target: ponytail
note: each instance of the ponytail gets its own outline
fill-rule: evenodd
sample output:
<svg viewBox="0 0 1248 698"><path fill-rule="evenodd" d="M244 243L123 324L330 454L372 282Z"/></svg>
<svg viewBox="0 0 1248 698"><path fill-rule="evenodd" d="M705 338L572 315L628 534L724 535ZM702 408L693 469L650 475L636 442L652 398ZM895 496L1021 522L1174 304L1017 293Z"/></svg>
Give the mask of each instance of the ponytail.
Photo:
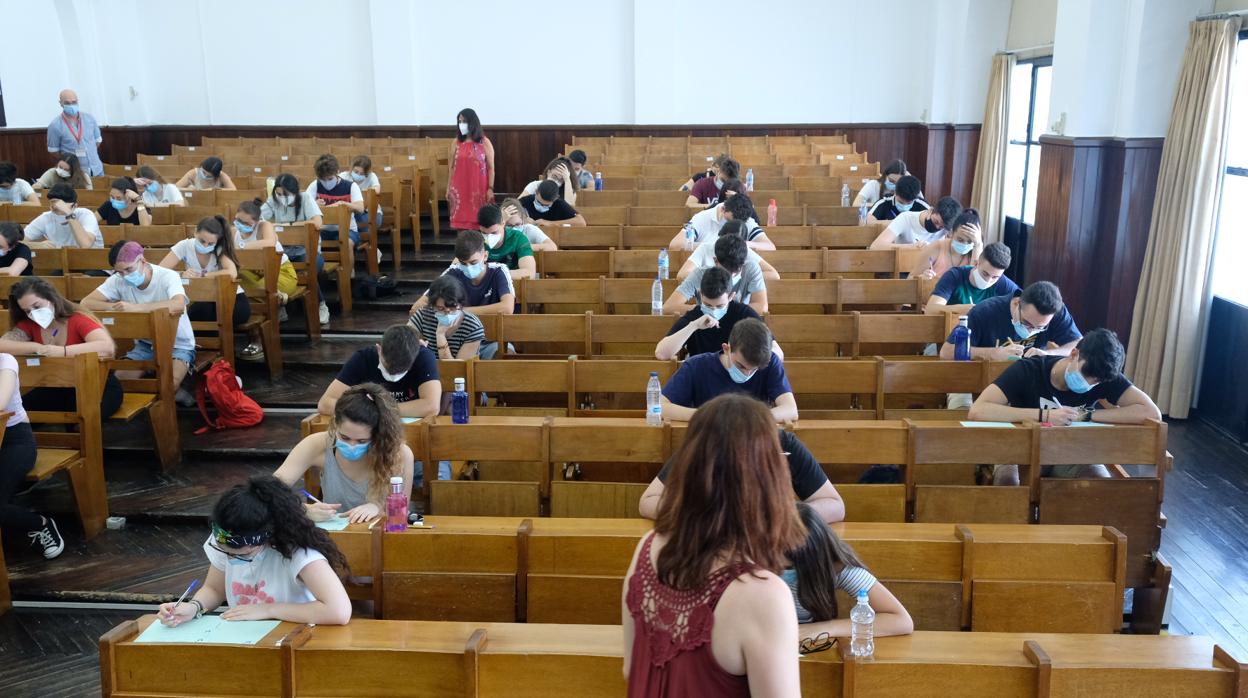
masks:
<svg viewBox="0 0 1248 698"><path fill-rule="evenodd" d="M300 500L289 487L271 475L258 475L251 478L246 485L237 485L225 493L214 506L212 520L216 526L238 537L257 536L267 537L267 544L287 559L291 559L297 550L305 548L319 551L340 575L345 575L349 570L346 558L325 531L317 527L308 517Z"/></svg>

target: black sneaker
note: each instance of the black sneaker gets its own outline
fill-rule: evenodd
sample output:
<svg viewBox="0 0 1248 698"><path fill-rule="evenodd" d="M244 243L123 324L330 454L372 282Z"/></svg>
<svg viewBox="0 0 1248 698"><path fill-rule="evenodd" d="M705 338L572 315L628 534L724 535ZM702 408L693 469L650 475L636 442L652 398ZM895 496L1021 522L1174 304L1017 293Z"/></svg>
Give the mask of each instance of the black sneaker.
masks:
<svg viewBox="0 0 1248 698"><path fill-rule="evenodd" d="M41 547L45 559L53 559L59 556L64 550L64 541L58 529L54 520L48 517L43 517L44 525L41 529L28 532L32 547Z"/></svg>

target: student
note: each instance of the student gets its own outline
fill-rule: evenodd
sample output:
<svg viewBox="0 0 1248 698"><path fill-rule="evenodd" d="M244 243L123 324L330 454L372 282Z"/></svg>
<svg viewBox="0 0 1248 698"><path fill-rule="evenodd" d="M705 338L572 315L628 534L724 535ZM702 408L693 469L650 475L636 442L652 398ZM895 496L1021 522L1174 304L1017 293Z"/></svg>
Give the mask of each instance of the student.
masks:
<svg viewBox="0 0 1248 698"><path fill-rule="evenodd" d="M179 275L170 269L151 264L145 260L143 247L136 241L119 241L110 249L109 260L115 272L82 301L83 307L95 311L122 311L145 312L160 308L168 309L178 319L172 354L173 385L179 386L195 363L196 350L195 339L186 310L188 300ZM152 361L154 357L152 343L148 340L137 340L125 358L136 361ZM189 407L195 400L185 389L178 387L178 403ZM121 380L142 378L142 371L119 371L118 376Z"/></svg>
<svg viewBox="0 0 1248 698"><path fill-rule="evenodd" d="M421 345L419 335L407 323L390 326L383 334L381 343L359 349L347 361L318 401L318 411L325 415L333 415L338 401L348 388L367 383L377 384L387 391L398 406L398 413L404 417L422 418L437 415L440 406L442 393L436 358L432 351Z"/></svg>
<svg viewBox="0 0 1248 698"><path fill-rule="evenodd" d="M713 177L704 177L694 184L686 201L685 206L699 211L716 205L726 198L722 193L726 182L739 180L741 174L740 165L736 160L729 158L724 160L718 165L712 165Z"/></svg>
<svg viewBox="0 0 1248 698"><path fill-rule="evenodd" d="M19 355L70 357L88 353L97 354L101 360L113 359L116 348L113 338L94 316L64 298L50 283L38 276L20 280L11 288L9 299L10 330L0 338L0 352ZM36 387L27 392L23 400L27 409L35 411L76 412L76 390L66 387ZM123 387L117 377L109 371L103 386L100 409L101 417L107 420L120 408L124 395Z"/></svg>
<svg viewBox="0 0 1248 698"><path fill-rule="evenodd" d="M145 165L140 167L136 173L135 184L141 188L141 194L145 205L149 208L172 206L187 206L186 202L180 190L174 185L166 182L163 176L153 167Z"/></svg>
<svg viewBox="0 0 1248 698"><path fill-rule="evenodd" d="M730 220L740 220L745 222L747 242L752 249L774 250L775 246L755 220L756 214L751 200L745 195L729 196L724 202L693 215L686 227L675 234L668 246L669 251L691 250L704 242L716 240L722 227ZM692 229L694 235L692 240L688 239L686 229Z"/></svg>
<svg viewBox="0 0 1248 698"><path fill-rule="evenodd" d="M952 235L931 242L923 249L910 272L910 276L925 279L931 279L940 277L951 268L970 266L974 264L979 257L983 248L979 214L976 209L969 208L964 210L951 222Z"/></svg>
<svg viewBox="0 0 1248 698"><path fill-rule="evenodd" d="M319 232L323 226L322 212L314 196L306 191L300 191L297 178L288 172L276 176L272 192L261 208L261 218L276 225L284 225L299 222L311 222ZM318 307L319 321L323 326L329 324L330 316L328 306L322 298ZM319 243L316 251L318 272L323 266L323 257L320 255ZM303 254L311 254L310 249ZM322 235L320 239L327 239Z"/></svg>
<svg viewBox="0 0 1248 698"><path fill-rule="evenodd" d="M900 158L892 161L883 169L879 178L865 182L859 191L853 203L854 208L864 206L873 206L881 198L894 192L899 182L900 178L909 174L906 164Z"/></svg>
<svg viewBox="0 0 1248 698"><path fill-rule="evenodd" d="M914 629L913 620L904 607L889 590L872 575L848 544L836 534L814 508L805 502L798 502L798 512L806 532L805 540L787 554L792 566L780 575L791 590L798 619L800 644L804 654L831 646L822 642L824 638L851 638L852 623L847 614L839 618L836 590L844 592L855 605L859 591L868 592L868 602L876 614L873 629L873 636L880 637L911 634Z"/></svg>
<svg viewBox="0 0 1248 698"><path fill-rule="evenodd" d="M520 197L519 201L526 214L538 225L551 225L556 224L579 227L587 225L584 217L565 201L558 196L560 185L553 180L546 180L540 184L534 194Z"/></svg>
<svg viewBox="0 0 1248 698"><path fill-rule="evenodd" d="M101 131L95 118L89 113L81 112L77 95L72 89L61 90L58 100L62 110L49 124L47 131L47 149L49 153L68 152L75 153L83 162L89 176L100 176L104 174L103 164L98 154L98 146L102 141Z"/></svg>
<svg viewBox="0 0 1248 698"><path fill-rule="evenodd" d="M557 157L548 163L540 177L526 185L521 193L521 197L534 195L543 181L552 180L558 184L558 192L556 198L563 200L570 206L575 206L578 192L580 188L578 180L573 174L573 164L567 157Z"/></svg>
<svg viewBox="0 0 1248 698"><path fill-rule="evenodd" d="M748 258L748 247L743 239L735 235L726 235L718 238L713 245L715 263L729 272L731 279L731 286L735 299L750 306L760 315L766 314L768 306L766 288L762 271L758 264ZM698 299L702 278L707 269L699 268L691 272L664 303L663 313L672 315L683 314L688 310L687 303Z"/></svg>
<svg viewBox="0 0 1248 698"><path fill-rule="evenodd" d="M292 488L314 467L321 470L321 502L304 503L308 516L315 521L324 521L339 516L347 517L352 523L369 521L385 514L385 500L390 491L390 479L395 476L403 477L404 493L409 500L415 476L414 454L405 442L400 407L396 407L389 388L375 383L365 382L342 391L329 412L333 419L328 430L304 437L273 475Z"/></svg>
<svg viewBox="0 0 1248 698"><path fill-rule="evenodd" d="M800 693L798 655L792 643L798 629L791 593L778 575L785 566L785 553L800 544L803 532L792 503L793 493L775 429L764 407L742 396L722 396L694 417L685 440L673 458L669 494L660 502L653 532L639 541L624 582L622 609L624 669L631 696L796 696Z"/></svg>
<svg viewBox="0 0 1248 698"><path fill-rule="evenodd" d="M365 205L360 187L354 182L339 175L340 167L337 158L331 154L320 155L314 165L316 180L308 185L306 193L315 199L319 209L347 206L351 211L349 238L353 246L358 246L361 238L358 228L356 214L365 214ZM320 230L320 239L332 241L339 239L337 225L321 225Z"/></svg>
<svg viewBox="0 0 1248 698"><path fill-rule="evenodd" d="M11 502L15 492L24 487L26 475L34 468L37 455L37 446L22 399L19 382L19 367L16 359L9 353L0 353L0 404L4 411L10 412L0 446L0 527L6 531L21 532L28 538L31 547L41 552L45 559L54 559L64 551L64 541L54 520L50 517L43 516Z"/></svg>
<svg viewBox="0 0 1248 698"><path fill-rule="evenodd" d="M478 316L463 309L468 297L461 281L455 276L443 275L433 281L427 293L428 303L409 318L410 322L419 334L423 343L435 350L439 360L467 360L477 356L485 337L484 327Z"/></svg>
<svg viewBox="0 0 1248 698"><path fill-rule="evenodd" d="M470 230L459 233L455 245L455 260L450 268L443 274L461 281L466 293L466 309L478 315L501 314L513 314L515 307L515 293L510 274L505 265L489 261L483 236L479 231ZM414 315L430 303L429 290L412 305L409 315Z"/></svg>
<svg viewBox="0 0 1248 698"><path fill-rule="evenodd" d="M709 242L699 244L694 251L690 254L677 272L676 278L685 279L697 269L708 269L715 266L715 245ZM781 279L778 271L754 250L749 248L747 242L747 259L760 267L764 279ZM745 240L747 236L746 221L737 219L727 220L719 231L718 237L735 236ZM755 231L762 231L760 227Z"/></svg>
<svg viewBox="0 0 1248 698"><path fill-rule="evenodd" d="M974 266L954 266L941 276L925 306L924 312L928 314L951 312L960 315L966 314L978 303L988 298L999 296L1011 296L1018 290L1018 286L1004 274L1011 262L1011 251L1004 244L997 242L986 246Z"/></svg>
<svg viewBox="0 0 1248 698"><path fill-rule="evenodd" d="M176 183L176 188L180 190L236 190L237 188L228 174L223 171L223 162L220 157L210 156L202 161L198 167L187 171Z"/></svg>
<svg viewBox="0 0 1248 698"><path fill-rule="evenodd" d="M33 274L32 254L29 247L22 242L24 234L20 225L12 222L0 222L0 276L29 276Z"/></svg>
<svg viewBox="0 0 1248 698"><path fill-rule="evenodd" d="M512 280L532 278L536 275L536 261L526 235L518 229L504 226L502 209L495 204L487 204L478 211L478 226L483 236L489 262L503 264L509 269Z"/></svg>
<svg viewBox="0 0 1248 698"><path fill-rule="evenodd" d="M729 154L722 153L717 156L706 158L708 164L706 170L694 173L681 186L677 191L690 191L697 182L707 177L714 177L715 170L724 162L729 159Z"/></svg>
<svg viewBox="0 0 1248 698"><path fill-rule="evenodd" d="M504 223L507 227L519 229L525 236L534 252L541 251L555 251L559 248L556 243L544 233L540 227L532 223L525 213L525 210L517 198L508 198L503 200L501 206L504 217Z"/></svg>
<svg viewBox="0 0 1248 698"><path fill-rule="evenodd" d="M136 181L128 177L118 177L111 182L109 193L109 199L101 204L96 211L99 221L105 224L114 226L123 224L142 225L152 225L152 218L149 208L140 193ZM56 187L48 193L51 199ZM99 246L102 247L102 238Z"/></svg>
<svg viewBox="0 0 1248 698"><path fill-rule="evenodd" d="M474 109L466 108L458 113L456 118L458 131L450 146L447 198L451 228L458 230L474 229L476 213L481 206L494 201L495 157L493 144L484 134L480 119Z"/></svg>
<svg viewBox="0 0 1248 698"><path fill-rule="evenodd" d="M69 184L74 189L93 190L93 184L91 179L82 168L78 157L72 153L58 153L58 158L54 166L46 170L32 185L35 190L49 189L59 183Z"/></svg>
<svg viewBox="0 0 1248 698"><path fill-rule="evenodd" d="M781 429L779 435L781 449L786 458L793 490L799 500L825 522L835 523L845 519L845 506L841 497L814 456L792 432ZM639 502L639 513L642 518L655 519L660 503L666 490L666 483L671 474L671 461L665 464L643 493Z"/></svg>
<svg viewBox="0 0 1248 698"><path fill-rule="evenodd" d="M738 321L751 318L761 320L761 316L749 306L737 301L731 287L731 275L724 268L715 266L702 273L699 288L699 305L686 313L675 322L665 337L656 346L655 355L658 360L666 361L675 358L683 352L686 358L705 353L715 353L720 351L723 344L727 342L732 329ZM773 340L772 351L783 359L783 354Z"/></svg>
<svg viewBox="0 0 1248 698"><path fill-rule="evenodd" d="M976 304L967 315L970 332L971 358L983 357L996 361L1043 355L1067 356L1082 336L1073 319L1064 305L1059 289L1052 282L1041 281L1032 284L1022 291L1015 291L1013 295L988 298ZM954 356L954 346L947 340L940 349L940 358L950 361Z"/></svg>
<svg viewBox="0 0 1248 698"><path fill-rule="evenodd" d="M284 322L287 318L286 304L290 295L296 292L298 285L298 276L293 264L285 253L276 233L274 224L262 218L262 209L258 199L240 202L237 207L233 224L233 239L236 249L274 247L280 255L277 294L279 305L279 322ZM249 298L263 298L266 292L263 275L247 269L239 269L240 284ZM259 327L252 329L248 344L239 354L241 359L253 361L264 360L264 354L260 339Z"/></svg>
<svg viewBox="0 0 1248 698"><path fill-rule="evenodd" d="M1039 355L1021 359L1009 367L981 393L969 410L968 419L978 421L1018 422L1032 420L1060 427L1076 422L1091 422L1107 424L1141 424L1151 420L1161 421L1161 412L1148 395L1136 387L1121 373L1125 352L1116 335L1107 329L1096 329L1083 336L1067 356ZM1041 477L1111 477L1103 465L1044 466ZM993 477L995 485L1019 485L1017 465L996 465Z"/></svg>
<svg viewBox="0 0 1248 698"><path fill-rule="evenodd" d="M185 268L181 274L182 278L201 278L225 275L237 282L239 276L239 264L234 251L233 236L224 217L218 215L204 218L199 221L193 238L181 240L175 244L161 261L160 266L175 270L181 265ZM233 327L244 326L250 318L251 308L242 286L235 283L236 298L232 318ZM191 321L217 321L216 303L192 303L187 311Z"/></svg>
<svg viewBox="0 0 1248 698"><path fill-rule="evenodd" d="M921 185L918 179L912 176L905 175L896 183L894 192L877 200L870 210L867 219L867 223L875 223L881 221L891 221L903 212L928 210L929 206L918 198L921 192Z"/></svg>
<svg viewBox="0 0 1248 698"><path fill-rule="evenodd" d="M77 196L75 191L64 183L52 187L47 196L50 211L41 214L25 227L24 235L29 247L50 247L103 248L103 237L95 216L90 210L77 208Z"/></svg>
<svg viewBox="0 0 1248 698"><path fill-rule="evenodd" d="M593 174L586 169L587 161L587 155L583 150L577 149L569 153L567 157L572 165L574 179L579 190L593 190L595 187L595 182Z"/></svg>
<svg viewBox="0 0 1248 698"><path fill-rule="evenodd" d="M372 160L366 155L360 155L353 158L350 171L339 172L340 179L349 180L355 184L362 191L372 189L376 195L381 195L381 185L378 177L373 170ZM361 231L367 231L369 223L369 212L365 211L353 214L357 225L357 229ZM376 215L379 226L381 221L381 206L377 206ZM380 246L376 251L380 256Z"/></svg>
<svg viewBox="0 0 1248 698"><path fill-rule="evenodd" d="M932 209L900 213L878 237L868 247L873 250L885 250L903 247L924 246L945 236L947 224L956 219L963 209L955 199L946 196L941 198Z"/></svg>
<svg viewBox="0 0 1248 698"><path fill-rule="evenodd" d="M0 204L7 203L17 205L23 205L27 204L40 205L40 198L28 182L17 177L17 168L12 162L0 161Z"/></svg>
<svg viewBox="0 0 1248 698"><path fill-rule="evenodd" d="M705 404L720 395L732 392L744 393L770 406L773 419L779 423L798 420L798 411L795 399L784 369L783 360L772 352L773 336L761 320L747 319L737 322L719 354L701 354L687 359L662 389L662 414L665 419L687 421Z"/></svg>
<svg viewBox="0 0 1248 698"><path fill-rule="evenodd" d="M189 600L162 604L159 613L160 623L173 627L190 622L226 603L230 606L221 616L227 620L278 620L301 624L346 625L351 618L351 603L339 575L347 573L347 562L326 531L317 528L303 512L298 496L286 485L271 475L253 476L246 485L236 485L218 500L212 512L211 534L203 546L210 565L204 582Z"/></svg>

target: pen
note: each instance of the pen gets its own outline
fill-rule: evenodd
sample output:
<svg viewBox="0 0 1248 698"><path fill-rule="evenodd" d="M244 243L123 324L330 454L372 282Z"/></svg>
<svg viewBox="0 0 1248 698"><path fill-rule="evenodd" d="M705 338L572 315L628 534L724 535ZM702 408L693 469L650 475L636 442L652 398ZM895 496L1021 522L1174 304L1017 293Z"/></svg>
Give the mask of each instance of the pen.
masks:
<svg viewBox="0 0 1248 698"><path fill-rule="evenodd" d="M167 616L172 619L177 608L186 598L199 583L199 579L194 579L187 588L178 600L172 607Z"/></svg>
<svg viewBox="0 0 1248 698"><path fill-rule="evenodd" d="M320 500L314 496L305 489L301 489L302 494L310 499L314 502L319 504L324 503Z"/></svg>

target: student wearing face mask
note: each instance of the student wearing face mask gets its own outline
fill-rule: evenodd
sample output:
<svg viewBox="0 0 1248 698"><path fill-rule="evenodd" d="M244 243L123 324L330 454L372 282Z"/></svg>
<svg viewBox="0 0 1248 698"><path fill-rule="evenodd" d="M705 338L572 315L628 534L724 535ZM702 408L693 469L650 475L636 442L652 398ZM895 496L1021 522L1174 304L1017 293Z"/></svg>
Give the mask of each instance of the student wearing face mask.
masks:
<svg viewBox="0 0 1248 698"><path fill-rule="evenodd" d="M594 187L594 176L587 168L588 156L583 150L577 149L570 152L567 156L568 160L572 163L573 174L577 187L581 190L592 190Z"/></svg>
<svg viewBox="0 0 1248 698"><path fill-rule="evenodd" d="M519 201L527 216L539 225L587 226L583 216L565 200L559 197L559 184L553 180L548 179L541 183L534 194L520 197Z"/></svg>
<svg viewBox="0 0 1248 698"><path fill-rule="evenodd" d="M162 624L172 627L195 621L225 603L230 607L220 616L227 620L278 620L302 624L345 625L351 619L351 602L339 576L348 574L347 562L326 531L320 529L303 513L299 497L284 483L270 475L253 476L247 484L234 486L217 501L212 512L211 533L203 547L210 564L202 585L189 600L162 604L157 617Z"/></svg>
<svg viewBox="0 0 1248 698"><path fill-rule="evenodd" d="M12 222L0 222L0 275L7 276L29 276L33 274L32 255L28 246L21 242L24 238L24 234L20 225Z"/></svg>
<svg viewBox="0 0 1248 698"><path fill-rule="evenodd" d="M143 201L148 208L171 206L187 206L186 202L180 190L172 184L166 182L162 175L153 167L144 165L140 167L136 173L135 183L139 188Z"/></svg>
<svg viewBox="0 0 1248 698"><path fill-rule="evenodd" d="M478 315L501 314L513 314L515 294L514 287L507 267L499 263L489 262L483 235L476 229L460 232L455 244L455 262L443 275L454 278L462 284L466 292L465 308ZM413 304L409 314L414 315L430 303L429 290Z"/></svg>
<svg viewBox="0 0 1248 698"><path fill-rule="evenodd" d="M798 420L798 411L795 399L784 369L783 360L772 351L773 339L771 332L760 319L744 319L735 324L727 342L722 345L720 353L705 353L687 359L662 389L662 414L665 419L688 421L702 405L723 394L733 392L745 393L769 405L774 419L779 423Z"/></svg>
<svg viewBox="0 0 1248 698"><path fill-rule="evenodd" d="M910 272L910 276L925 279L931 279L939 277L952 268L973 265L980 255L983 248L979 214L976 209L965 209L951 222L952 235L930 243L923 249Z"/></svg>
<svg viewBox="0 0 1248 698"><path fill-rule="evenodd" d="M483 236L489 262L503 264L508 268L512 279L533 278L536 272L536 261L526 235L518 229L504 226L502 208L493 204L487 204L478 211L478 226Z"/></svg>
<svg viewBox="0 0 1248 698"><path fill-rule="evenodd" d="M285 322L288 318L286 306L289 296L297 291L298 285L297 272L278 239L274 224L262 218L261 201L257 200L239 202L237 206L233 223L233 242L236 249L273 247L280 256L277 289L279 308L278 322ZM247 269L240 269L238 276L241 285L248 298L264 299L266 292L263 275ZM249 344L238 353L242 360L259 361L264 359L259 327L250 330Z"/></svg>
<svg viewBox="0 0 1248 698"><path fill-rule="evenodd" d="M97 354L102 360L113 359L116 345L108 332L95 317L64 298L50 283L40 277L30 277L20 281L11 288L9 299L10 329L0 340L0 352L21 355L68 357L91 353ZM42 387L29 390L23 399L27 409L37 411L72 412L76 410L76 392L73 388ZM100 408L102 418L111 417L121 405L124 392L118 378L109 372L104 382Z"/></svg>
<svg viewBox="0 0 1248 698"><path fill-rule="evenodd" d="M103 237L95 215L88 209L78 209L76 192L67 184L61 183L49 190L47 197L50 211L41 214L25 227L24 234L29 247L50 247L103 248ZM145 215L149 225L151 219L141 209L139 223Z"/></svg>
<svg viewBox="0 0 1248 698"><path fill-rule="evenodd" d="M1009 367L981 393L969 410L968 419L982 421L1020 422L1026 420L1036 420L1059 427L1078 422L1093 422L1107 424L1142 424L1149 420L1162 420L1161 412L1149 396L1135 386L1121 373L1124 360L1124 349L1114 333L1105 329L1096 329L1081 338L1067 356L1039 355L1021 359ZM1110 477L1103 465L1076 465L1072 466L1046 466L1040 474L1044 477ZM994 485L1019 485L1017 465L998 465L994 470Z"/></svg>
<svg viewBox="0 0 1248 698"><path fill-rule="evenodd" d="M470 230L475 228L476 214L480 207L494 200L495 159L493 144L484 135L480 119L474 109L466 108L457 113L457 132L450 146L447 194L451 228L459 230Z"/></svg>
<svg viewBox="0 0 1248 698"><path fill-rule="evenodd" d="M744 238L747 242L749 248L756 250L776 250L774 243L767 236L765 230L758 225L756 211L742 183L736 181L725 184L725 201L693 215L688 223L674 235L668 246L669 251L691 250L704 243L716 240L722 228L730 221L742 221L745 225ZM687 234L690 229L694 233L691 240Z"/></svg>
<svg viewBox="0 0 1248 698"><path fill-rule="evenodd" d="M543 251L558 251L558 245L538 226L533 224L527 216L523 207L517 198L508 198L503 200L501 206L504 218L504 224L509 228L519 229L525 236L534 252Z"/></svg>
<svg viewBox="0 0 1248 698"><path fill-rule="evenodd" d="M176 183L176 188L180 190L237 190L229 175L223 171L223 162L219 157L211 156L202 161L199 166L186 172Z"/></svg>
<svg viewBox="0 0 1248 698"><path fill-rule="evenodd" d="M88 190L93 189L93 184L91 179L82 168L78 157L71 153L59 153L54 166L46 170L32 185L35 190L49 189L59 183L69 184L73 189Z"/></svg>
<svg viewBox="0 0 1248 698"><path fill-rule="evenodd" d="M182 278L204 278L214 276L227 276L236 281L239 277L239 265L234 251L233 236L224 217L219 215L200 219L193 237L176 242L159 264L163 267L176 270L179 266L183 267ZM234 327L242 327L250 319L251 309L242 286L236 283L236 299L232 319ZM188 310L191 321L216 321L216 303L192 303Z"/></svg>
<svg viewBox="0 0 1248 698"><path fill-rule="evenodd" d="M893 220L902 213L914 211L919 212L929 209L927 203L919 199L921 188L921 184L918 179L912 176L907 175L900 178L895 185L893 192L879 199L870 209L867 220L868 223Z"/></svg>
<svg viewBox="0 0 1248 698"><path fill-rule="evenodd" d="M17 177L17 167L11 162L0 161L0 203L7 203L17 205L38 205L40 201L39 196L33 189L29 183Z"/></svg>
<svg viewBox="0 0 1248 698"><path fill-rule="evenodd" d="M348 388L366 383L372 383L383 387L397 404L400 416L420 418L437 415L441 399L441 389L436 356L428 348L421 346L420 337L407 323L390 326L383 334L381 343L357 350L349 359L318 401L318 412L333 416L336 403Z"/></svg>
<svg viewBox="0 0 1248 698"><path fill-rule="evenodd" d="M276 176L272 193L261 207L261 218L276 225L282 225L299 222L311 222L319 231L323 226L322 213L314 195L299 189L299 183L296 177L289 173L283 173ZM329 324L330 316L327 304L322 299L318 309L320 324L325 325ZM317 257L317 267L318 273L324 265L318 242ZM303 261L310 252L305 250L299 259ZM293 256L294 249L290 251Z"/></svg>
<svg viewBox="0 0 1248 698"><path fill-rule="evenodd" d="M698 210L706 209L716 205L727 198L723 192L726 182L738 180L740 176L740 165L736 160L729 158L712 167L713 176L702 178L694 184L686 201L686 207Z"/></svg>
<svg viewBox="0 0 1248 698"><path fill-rule="evenodd" d="M929 243L944 237L948 226L962 211L962 206L956 199L946 196L937 201L935 206L927 210L900 213L870 245L869 250L884 250L912 246L925 246Z"/></svg>
<svg viewBox="0 0 1248 698"><path fill-rule="evenodd" d="M682 265L675 276L679 279L685 279L697 269L709 269L716 265L715 244L699 244ZM752 262L760 268L764 279L773 280L781 279L776 269L747 244L747 260ZM719 237L734 236L747 240L747 221L733 218L725 222L718 234ZM761 233L761 227L754 230ZM765 239L765 233L760 236ZM761 239L757 234L755 239Z"/></svg>
<svg viewBox="0 0 1248 698"><path fill-rule="evenodd" d="M946 271L940 278L926 304L924 312L928 314L938 314L950 312L962 315L969 313L974 305L988 298L999 296L1012 296L1019 288L1014 282L1004 275L1011 262L1010 249L1000 242L986 246L973 266L955 266Z"/></svg>
<svg viewBox="0 0 1248 698"><path fill-rule="evenodd" d="M129 177L118 177L111 182L109 190L109 198L100 204L95 213L99 223L112 226L124 224L139 225L151 225L152 219L150 210L139 191L139 187L135 180Z"/></svg>
<svg viewBox="0 0 1248 698"><path fill-rule="evenodd" d="M377 196L381 194L381 185L378 177L373 170L372 160L366 155L359 155L352 160L351 169L339 173L339 179L352 181L362 192L371 188ZM368 211L353 214L357 225L357 229L361 231L368 231L369 217ZM381 221L381 210L380 205L375 212L379 226ZM376 251L380 256L380 246Z"/></svg>
<svg viewBox="0 0 1248 698"><path fill-rule="evenodd" d="M665 361L676 358L683 353L685 358L707 353L719 352L723 344L727 343L732 330L738 322L747 319L762 319L750 306L737 301L731 287L731 275L724 268L716 266L708 269L702 274L699 289L699 305L686 313L675 322L664 339L660 340L655 350L656 359ZM772 352L783 359L783 352L773 339Z"/></svg>
<svg viewBox="0 0 1248 698"><path fill-rule="evenodd" d="M359 233L356 215L365 213L363 196L359 185L349 179L341 177L339 173L340 167L337 159L332 153L319 156L314 166L316 180L308 185L306 193L315 199L318 207L322 209L338 206L347 206L351 211L349 238L353 246L358 246L361 238ZM339 240L337 227L333 225L321 225L320 230L321 240Z"/></svg>
<svg viewBox="0 0 1248 698"><path fill-rule="evenodd" d="M1010 296L996 296L977 303L968 314L968 326L971 331L971 358L983 357L997 361L1044 355L1067 356L1082 336L1065 306L1057 286L1047 281L1039 281ZM954 358L954 346L947 340L940 349L940 358L950 360Z"/></svg>
<svg viewBox="0 0 1248 698"><path fill-rule="evenodd" d="M899 183L900 178L910 174L904 161L898 159L890 162L882 171L881 176L877 179L869 180L862 185L853 203L855 208L865 205L869 207L874 206L881 198L893 195ZM920 193L917 198L922 198Z"/></svg>
<svg viewBox="0 0 1248 698"><path fill-rule="evenodd" d="M713 245L715 265L724 269L730 274L730 285L735 298L751 307L760 315L767 314L767 295L763 272L759 265L748 257L748 247L742 238L734 234L720 236ZM664 314L683 315L688 309L687 304L700 298L699 289L707 268L695 268L682 282L665 302L663 308Z"/></svg>
<svg viewBox="0 0 1248 698"><path fill-rule="evenodd" d="M439 360L466 360L476 357L485 339L484 325L476 315L463 309L468 298L463 285L455 276L445 275L433 281L427 294L428 304L410 317L410 323L419 334L424 345L435 350Z"/></svg>
<svg viewBox="0 0 1248 698"><path fill-rule="evenodd" d="M577 198L577 193L580 189L577 179L573 173L573 162L565 157L557 157L548 163L541 177L528 183L521 192L521 197L534 195L543 181L552 180L559 185L556 198L564 201L570 206L575 206Z"/></svg>

